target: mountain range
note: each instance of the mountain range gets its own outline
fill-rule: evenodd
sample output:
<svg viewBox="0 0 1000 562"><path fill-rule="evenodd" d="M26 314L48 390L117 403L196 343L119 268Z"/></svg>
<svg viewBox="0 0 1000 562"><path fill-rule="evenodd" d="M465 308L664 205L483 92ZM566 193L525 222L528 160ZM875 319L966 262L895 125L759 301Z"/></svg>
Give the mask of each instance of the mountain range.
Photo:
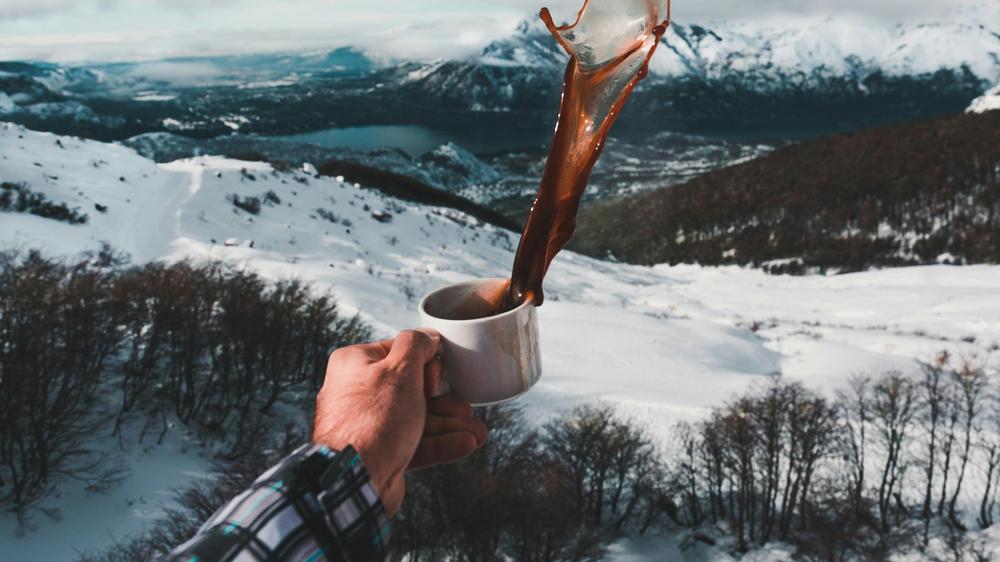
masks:
<svg viewBox="0 0 1000 562"><path fill-rule="evenodd" d="M1000 7L986 5L950 11L947 21L919 22L889 26L859 17L804 17L775 21L705 25L673 22L651 64L650 77L641 85L623 118L633 126L656 115L656 126L705 128L730 127L749 124L779 126L806 120L837 129L838 122L870 124L959 110L973 97L1000 78ZM405 94L436 105L478 111L512 112L552 107L558 95L560 70L567 59L540 23L523 22L512 36L492 43L479 54L460 60L444 60L411 68L400 74L400 88Z"/></svg>
<svg viewBox="0 0 1000 562"><path fill-rule="evenodd" d="M156 131L180 132L188 136L211 137L233 132L280 134L354 125L413 123L443 128L520 126L537 131L551 130L566 56L538 21L523 21L512 34L487 45L474 56L428 62L385 60L351 46L324 52L222 57L66 67L44 63L0 63L0 117L35 128L110 140ZM982 5L952 10L943 19L889 25L853 16L819 17L810 16L736 23L672 23L654 59L650 77L637 89L616 130L620 134L642 134L661 129L700 133L778 137L808 136L959 111L1000 79L1000 5Z"/></svg>

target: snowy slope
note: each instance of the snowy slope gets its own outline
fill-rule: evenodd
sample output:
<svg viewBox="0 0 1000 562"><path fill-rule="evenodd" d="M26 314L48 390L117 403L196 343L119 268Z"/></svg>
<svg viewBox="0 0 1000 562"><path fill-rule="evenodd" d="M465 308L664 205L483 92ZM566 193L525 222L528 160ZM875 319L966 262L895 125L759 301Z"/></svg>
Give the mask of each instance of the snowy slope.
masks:
<svg viewBox="0 0 1000 562"><path fill-rule="evenodd" d="M558 68L564 66L568 57L565 52L552 38L549 32L539 18L521 21L511 36L497 40L489 44L476 56L471 59L485 65L496 66L510 66L544 68Z"/></svg>
<svg viewBox="0 0 1000 562"><path fill-rule="evenodd" d="M692 419L737 392L776 373L830 393L851 373L910 368L942 349L1000 360L1000 300L995 297L1000 267L921 267L830 277L778 277L740 268L644 267L607 263L566 252L557 259L546 282L547 303L540 309L544 374L541 382L523 400L527 413L538 421L582 400L609 400L665 438L672 420ZM401 202L366 188L301 172L279 173L266 164L202 157L158 166L124 147L28 131L17 126L0 124L0 180L21 182L91 216L87 225L71 226L32 216L0 213L0 243L64 254L93 249L104 240L138 260L219 258L251 267L273 278L299 277L332 289L348 312L358 311L383 336L416 323L416 304L422 294L442 285L469 278L507 275L518 235L483 223L455 211ZM11 539L12 521L0 517L0 551L59 559L79 548L109 543L107 532L65 533L89 520L81 499L74 495L60 522L40 521L40 530L22 539ZM142 525L122 495L111 495L105 508L116 514L108 529L118 538ZM253 216L234 208L230 196L261 196L270 190L282 201ZM157 486L173 487L200 464L191 458L190 466L173 471ZM387 224L374 218L377 211L393 215ZM105 214L94 209L95 202L109 207Z"/></svg>

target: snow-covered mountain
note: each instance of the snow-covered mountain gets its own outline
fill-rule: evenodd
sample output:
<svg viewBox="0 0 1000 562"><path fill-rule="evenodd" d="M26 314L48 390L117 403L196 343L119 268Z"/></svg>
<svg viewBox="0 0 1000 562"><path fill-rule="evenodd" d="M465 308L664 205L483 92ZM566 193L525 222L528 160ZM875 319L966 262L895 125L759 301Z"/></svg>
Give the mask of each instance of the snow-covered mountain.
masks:
<svg viewBox="0 0 1000 562"><path fill-rule="evenodd" d="M1000 359L1000 299L996 298L1000 266L903 268L832 277L782 277L736 268L637 266L604 262L565 252L556 259L546 280L547 302L540 309L544 374L537 387L521 400L530 419L540 423L560 410L583 401L601 400L621 407L665 441L673 420L698 418L705 410L775 373L829 393L853 373L916 369L916 363L945 348L962 357L977 354L986 364ZM439 286L476 277L507 275L518 235L449 209L406 202L334 177L316 177L314 167L280 171L268 164L204 156L159 165L124 146L36 132L8 123L0 125L0 183L15 184L88 216L87 223L73 225L25 213L0 213L0 246L64 255L97 248L106 241L135 260L220 259L251 268L271 278L298 277L332 291L347 314L357 312L382 335L416 324L418 297ZM16 516L0 513L0 550L12 560L69 559L85 548L105 545L141 528L177 486L185 484L207 464L171 434L163 450L137 448L128 456L134 474L110 493L93 496L69 482L60 488L61 519L39 521L39 528L24 538L13 539ZM732 560L722 545L677 555L686 562ZM265 200L256 216L233 206L233 195ZM610 559L634 560L623 545ZM149 506L130 507L136 497L151 498Z"/></svg>
<svg viewBox="0 0 1000 562"><path fill-rule="evenodd" d="M398 85L409 95L417 96L436 105L482 111L532 110L541 108L559 85L558 75L568 56L555 42L540 21L525 20L521 22L511 36L492 42L476 55L465 59L449 60L445 59L426 64L403 64L397 71Z"/></svg>
<svg viewBox="0 0 1000 562"><path fill-rule="evenodd" d="M930 75L940 71L958 72L966 69L981 80L995 81L1000 75L1000 6L985 3L977 7L954 9L943 20L898 24L891 27L869 19L849 14L823 17L806 16L749 23L702 25L672 24L663 40L663 50L654 57L651 70L655 75L666 76L692 75L712 79L734 74L761 78L760 87L775 87L785 81L803 81L840 76L864 77L877 72L890 76L911 76Z"/></svg>
<svg viewBox="0 0 1000 562"><path fill-rule="evenodd" d="M725 89L746 97L763 94L823 95L835 101L848 97L892 95L906 101L908 97L946 96L948 92L956 93L960 101L951 110L958 110L984 88L1000 79L1000 7L990 4L956 10L941 20L890 25L857 16L806 16L737 23L715 22L710 24L672 23L651 65L651 77L640 89L637 98L645 91L661 103L649 99L631 104L648 106L635 112L647 117L689 95L711 105L718 98L728 104ZM490 44L478 54L463 60L439 61L406 71L403 85L409 91L440 103L480 111L513 111L551 106L560 86L559 73L567 58L540 23L524 22L511 36ZM752 99L745 99L742 111L753 112Z"/></svg>

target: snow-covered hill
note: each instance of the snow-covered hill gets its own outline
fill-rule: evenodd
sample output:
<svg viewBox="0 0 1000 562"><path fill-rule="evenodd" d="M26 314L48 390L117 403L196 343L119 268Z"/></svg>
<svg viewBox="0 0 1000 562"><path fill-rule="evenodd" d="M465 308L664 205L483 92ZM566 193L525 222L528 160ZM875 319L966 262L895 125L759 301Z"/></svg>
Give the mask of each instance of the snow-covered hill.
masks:
<svg viewBox="0 0 1000 562"><path fill-rule="evenodd" d="M852 373L915 369L915 362L946 348L962 356L977 354L989 361L1000 360L1000 299L996 298L1000 266L906 268L831 277L778 277L740 268L642 267L598 261L567 252L557 258L546 281L546 303L540 310L544 374L537 387L521 401L530 417L539 421L580 401L605 400L645 423L664 441L671 421L696 418L708 408L775 373L831 393ZM158 165L121 146L33 132L12 124L0 124L0 181L16 182L89 215L87 224L73 226L26 214L0 213L0 247L38 248L57 255L96 249L102 241L131 254L134 261L217 258L244 265L273 278L299 277L331 289L348 312L358 311L382 336L417 323L415 306L422 294L445 284L475 277L507 275L518 234L487 225L456 211L401 202L370 189L302 171L277 172L270 165L207 156ZM12 539L13 518L0 519L0 551L14 559L65 559L77 549L104 544L138 528L156 509L134 510L117 492L100 500L102 508L115 513L107 525L94 519L83 492L68 487L58 503L63 506L62 521L39 521L40 529L22 539ZM156 485L145 497L166 498L171 487L184 483L199 463L185 462L174 467L160 466ZM232 195L270 200L256 216L233 206ZM137 494L134 478L124 485L129 494ZM143 452L134 463L151 462Z"/></svg>

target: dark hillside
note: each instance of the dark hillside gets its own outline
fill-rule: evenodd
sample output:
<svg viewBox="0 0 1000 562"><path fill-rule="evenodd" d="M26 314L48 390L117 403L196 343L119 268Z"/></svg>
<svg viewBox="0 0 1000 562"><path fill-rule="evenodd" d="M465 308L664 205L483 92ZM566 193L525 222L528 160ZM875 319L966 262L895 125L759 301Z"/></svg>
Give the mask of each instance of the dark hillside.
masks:
<svg viewBox="0 0 1000 562"><path fill-rule="evenodd" d="M680 186L598 204L583 211L574 245L576 251L638 263L753 264L775 272L852 271L872 267L935 263L994 263L1000 261L1000 111L977 115L961 115L834 136L785 147L765 157L701 176Z"/></svg>
<svg viewBox="0 0 1000 562"><path fill-rule="evenodd" d="M387 195L400 199L419 203L453 208L466 213L482 221L517 232L521 230L521 225L516 221L458 195L437 189L423 183L418 180L389 171L382 170L355 162L346 160L328 160L318 167L318 173L328 176L344 176L347 181L363 183L366 187L376 189Z"/></svg>

